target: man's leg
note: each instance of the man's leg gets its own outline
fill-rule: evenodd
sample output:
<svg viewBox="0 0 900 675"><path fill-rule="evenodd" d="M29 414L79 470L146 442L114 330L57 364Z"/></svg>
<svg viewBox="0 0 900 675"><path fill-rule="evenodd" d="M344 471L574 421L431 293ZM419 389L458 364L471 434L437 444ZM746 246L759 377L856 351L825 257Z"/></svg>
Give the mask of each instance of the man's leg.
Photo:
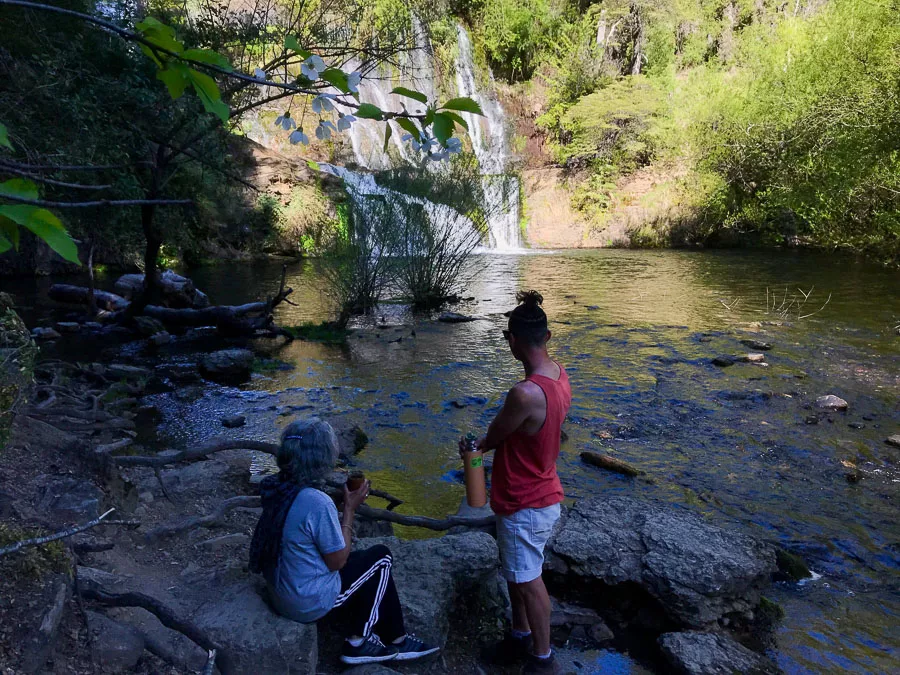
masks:
<svg viewBox="0 0 900 675"><path fill-rule="evenodd" d="M550 629L551 601L541 576L531 581L519 584L509 583L511 599L513 598L513 587L515 587L515 595L519 600L528 625L531 631L532 645L532 653L538 656L544 656L550 654ZM515 629L516 607L515 600L513 605L514 625Z"/></svg>
<svg viewBox="0 0 900 675"><path fill-rule="evenodd" d="M527 634L531 632L530 625L526 609L525 600L519 589L520 585L509 581L508 580L507 585L510 597L512 614L512 630L520 634Z"/></svg>

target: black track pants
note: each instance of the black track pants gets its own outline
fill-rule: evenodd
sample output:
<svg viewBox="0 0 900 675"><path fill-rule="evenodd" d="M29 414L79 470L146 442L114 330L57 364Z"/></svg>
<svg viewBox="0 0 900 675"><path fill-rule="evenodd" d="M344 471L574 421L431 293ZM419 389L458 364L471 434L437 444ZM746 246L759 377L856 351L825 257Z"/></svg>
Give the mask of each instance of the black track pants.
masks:
<svg viewBox="0 0 900 675"><path fill-rule="evenodd" d="M345 628L347 635L367 637L374 632L386 645L406 634L400 602L391 572L392 558L390 550L385 545L377 545L363 551L352 552L340 572L341 582L341 592L327 618L335 620Z"/></svg>

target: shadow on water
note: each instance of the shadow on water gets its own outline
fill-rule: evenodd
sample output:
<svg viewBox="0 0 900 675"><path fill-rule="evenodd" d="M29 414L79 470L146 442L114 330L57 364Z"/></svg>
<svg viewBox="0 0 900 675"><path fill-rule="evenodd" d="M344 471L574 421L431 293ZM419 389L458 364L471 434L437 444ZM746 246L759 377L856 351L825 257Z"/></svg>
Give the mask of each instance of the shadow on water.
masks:
<svg viewBox="0 0 900 675"><path fill-rule="evenodd" d="M696 509L718 522L736 521L804 556L820 577L801 585L777 585L772 595L787 611L778 639L780 665L788 672L886 672L896 669L898 656L900 527L897 520L900 451L883 442L900 427L900 340L894 327L900 322L900 281L896 272L846 259L814 255L735 252L676 252L584 251L475 258L480 274L466 292L477 299L454 309L484 318L471 323L448 325L410 314L404 306L389 304L380 313L392 329L361 328L339 347L297 341L272 353L295 369L257 375L245 391L209 386L187 398L160 398L167 419L161 431L165 442L182 446L221 432L220 416L237 412L247 415L247 427L235 433L273 439L292 417L312 413L361 425L371 440L357 461L379 486L405 499L405 511L441 516L456 509L464 493L457 476L456 438L470 430L483 430L520 374L500 335L517 289L539 288L552 323L552 352L568 369L574 392L559 469L570 499L603 492L662 499ZM277 288L279 265L208 267L191 275L216 302L244 303ZM296 307L282 305L277 320L284 325L328 319L328 305L312 262L290 268ZM578 456L587 447L604 451L646 470L656 482L638 482L584 466ZM741 340L769 341L765 367L747 362L717 369L711 358L755 352ZM834 393L851 403L846 414L816 411L815 397ZM42 316L48 311L37 302L25 315ZM856 470L864 477L853 484L845 477Z"/></svg>

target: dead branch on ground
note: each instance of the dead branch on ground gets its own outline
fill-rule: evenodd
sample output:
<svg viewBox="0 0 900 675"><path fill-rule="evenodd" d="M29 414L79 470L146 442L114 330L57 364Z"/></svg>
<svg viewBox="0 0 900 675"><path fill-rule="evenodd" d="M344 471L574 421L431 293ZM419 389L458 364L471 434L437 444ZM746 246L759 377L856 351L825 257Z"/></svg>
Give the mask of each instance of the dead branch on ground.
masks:
<svg viewBox="0 0 900 675"><path fill-rule="evenodd" d="M18 541L10 545L0 549L0 556L2 556L19 551L23 548L41 545L64 538L69 537L92 528L102 523L109 525L114 524L136 526L141 524L137 521L124 521L120 520L110 521L103 521L111 513L116 510L113 507L97 518L83 524L71 527L52 534Z"/></svg>

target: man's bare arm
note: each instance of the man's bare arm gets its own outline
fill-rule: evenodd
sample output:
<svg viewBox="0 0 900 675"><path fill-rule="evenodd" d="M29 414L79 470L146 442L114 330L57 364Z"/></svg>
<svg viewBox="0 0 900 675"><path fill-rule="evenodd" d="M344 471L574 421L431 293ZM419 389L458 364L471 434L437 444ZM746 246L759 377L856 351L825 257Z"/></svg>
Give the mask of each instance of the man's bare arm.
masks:
<svg viewBox="0 0 900 675"><path fill-rule="evenodd" d="M520 428L528 419L533 412L535 401L533 394L529 389L535 385L523 382L512 388L509 393L503 406L497 416L490 424L488 432L481 445L482 450L491 450L499 447L506 438Z"/></svg>

